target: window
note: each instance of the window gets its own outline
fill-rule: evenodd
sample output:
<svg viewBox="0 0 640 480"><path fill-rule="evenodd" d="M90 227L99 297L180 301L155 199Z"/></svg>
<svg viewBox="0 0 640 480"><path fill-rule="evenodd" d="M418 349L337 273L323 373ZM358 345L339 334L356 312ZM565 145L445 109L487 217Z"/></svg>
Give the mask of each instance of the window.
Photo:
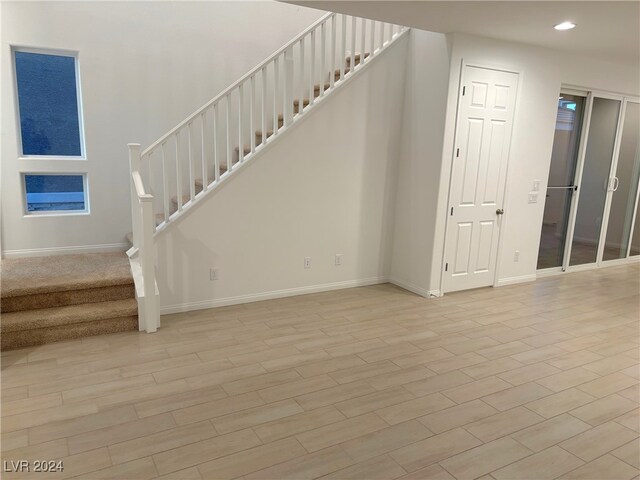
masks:
<svg viewBox="0 0 640 480"><path fill-rule="evenodd" d="M71 54L52 54L14 49L14 55L22 152L23 156L81 157L83 154L76 57Z"/></svg>
<svg viewBox="0 0 640 480"><path fill-rule="evenodd" d="M40 212L71 212L75 213L88 211L86 197L86 176L82 174L24 174L24 183L26 198L26 214L36 214Z"/></svg>
<svg viewBox="0 0 640 480"><path fill-rule="evenodd" d="M70 214L89 213L87 173L84 168L77 169L78 160L85 160L80 89L77 57L76 53L34 48L12 47L12 55L14 64L18 129L18 155L22 158L20 167L24 210L25 215Z"/></svg>

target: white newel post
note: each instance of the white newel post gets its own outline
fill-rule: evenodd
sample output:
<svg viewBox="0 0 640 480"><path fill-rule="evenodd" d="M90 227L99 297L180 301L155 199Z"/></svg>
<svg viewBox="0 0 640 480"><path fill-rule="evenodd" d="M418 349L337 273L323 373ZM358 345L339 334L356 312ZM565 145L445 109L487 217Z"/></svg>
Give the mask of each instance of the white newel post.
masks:
<svg viewBox="0 0 640 480"><path fill-rule="evenodd" d="M128 143L129 154L130 174L131 203L132 215L132 225L133 247L138 250L140 249L141 225L141 212L139 204L138 196L133 179L133 172L135 171L140 172L141 165L140 152L140 144Z"/></svg>
<svg viewBox="0 0 640 480"><path fill-rule="evenodd" d="M156 295L155 262L155 256L153 210L153 195L146 194L139 197L139 202L142 220L141 233L141 242L140 257L143 277L144 279L144 319L146 332L151 333L156 331L160 324L158 299Z"/></svg>

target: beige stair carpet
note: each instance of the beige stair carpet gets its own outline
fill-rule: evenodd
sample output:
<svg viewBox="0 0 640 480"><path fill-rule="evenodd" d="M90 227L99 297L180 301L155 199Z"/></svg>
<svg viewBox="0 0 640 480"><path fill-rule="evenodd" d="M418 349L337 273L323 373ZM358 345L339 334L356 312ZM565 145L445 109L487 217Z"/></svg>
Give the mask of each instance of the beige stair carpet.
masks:
<svg viewBox="0 0 640 480"><path fill-rule="evenodd" d="M3 259L0 268L0 331L2 335L0 343L2 349L18 348L93 335L137 329L137 303L135 299L135 289L127 256L122 252L110 253L54 256L8 259Z"/></svg>

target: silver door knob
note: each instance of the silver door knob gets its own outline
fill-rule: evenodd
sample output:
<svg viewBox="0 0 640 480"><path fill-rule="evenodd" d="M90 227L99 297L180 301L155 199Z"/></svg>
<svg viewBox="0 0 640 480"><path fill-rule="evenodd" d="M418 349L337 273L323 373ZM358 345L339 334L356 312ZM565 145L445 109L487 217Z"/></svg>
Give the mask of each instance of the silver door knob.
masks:
<svg viewBox="0 0 640 480"><path fill-rule="evenodd" d="M502 215L504 212L504 210L502 209L497 209L496 211L496 215Z"/></svg>

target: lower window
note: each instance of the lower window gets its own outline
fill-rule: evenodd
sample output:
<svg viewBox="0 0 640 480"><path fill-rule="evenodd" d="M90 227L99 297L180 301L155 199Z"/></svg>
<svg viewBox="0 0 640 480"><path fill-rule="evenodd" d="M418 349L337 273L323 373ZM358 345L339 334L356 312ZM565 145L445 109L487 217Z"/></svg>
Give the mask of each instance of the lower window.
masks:
<svg viewBox="0 0 640 480"><path fill-rule="evenodd" d="M86 176L82 174L24 174L24 181L26 201L26 214L32 214L57 212L66 213L88 212L86 194Z"/></svg>

